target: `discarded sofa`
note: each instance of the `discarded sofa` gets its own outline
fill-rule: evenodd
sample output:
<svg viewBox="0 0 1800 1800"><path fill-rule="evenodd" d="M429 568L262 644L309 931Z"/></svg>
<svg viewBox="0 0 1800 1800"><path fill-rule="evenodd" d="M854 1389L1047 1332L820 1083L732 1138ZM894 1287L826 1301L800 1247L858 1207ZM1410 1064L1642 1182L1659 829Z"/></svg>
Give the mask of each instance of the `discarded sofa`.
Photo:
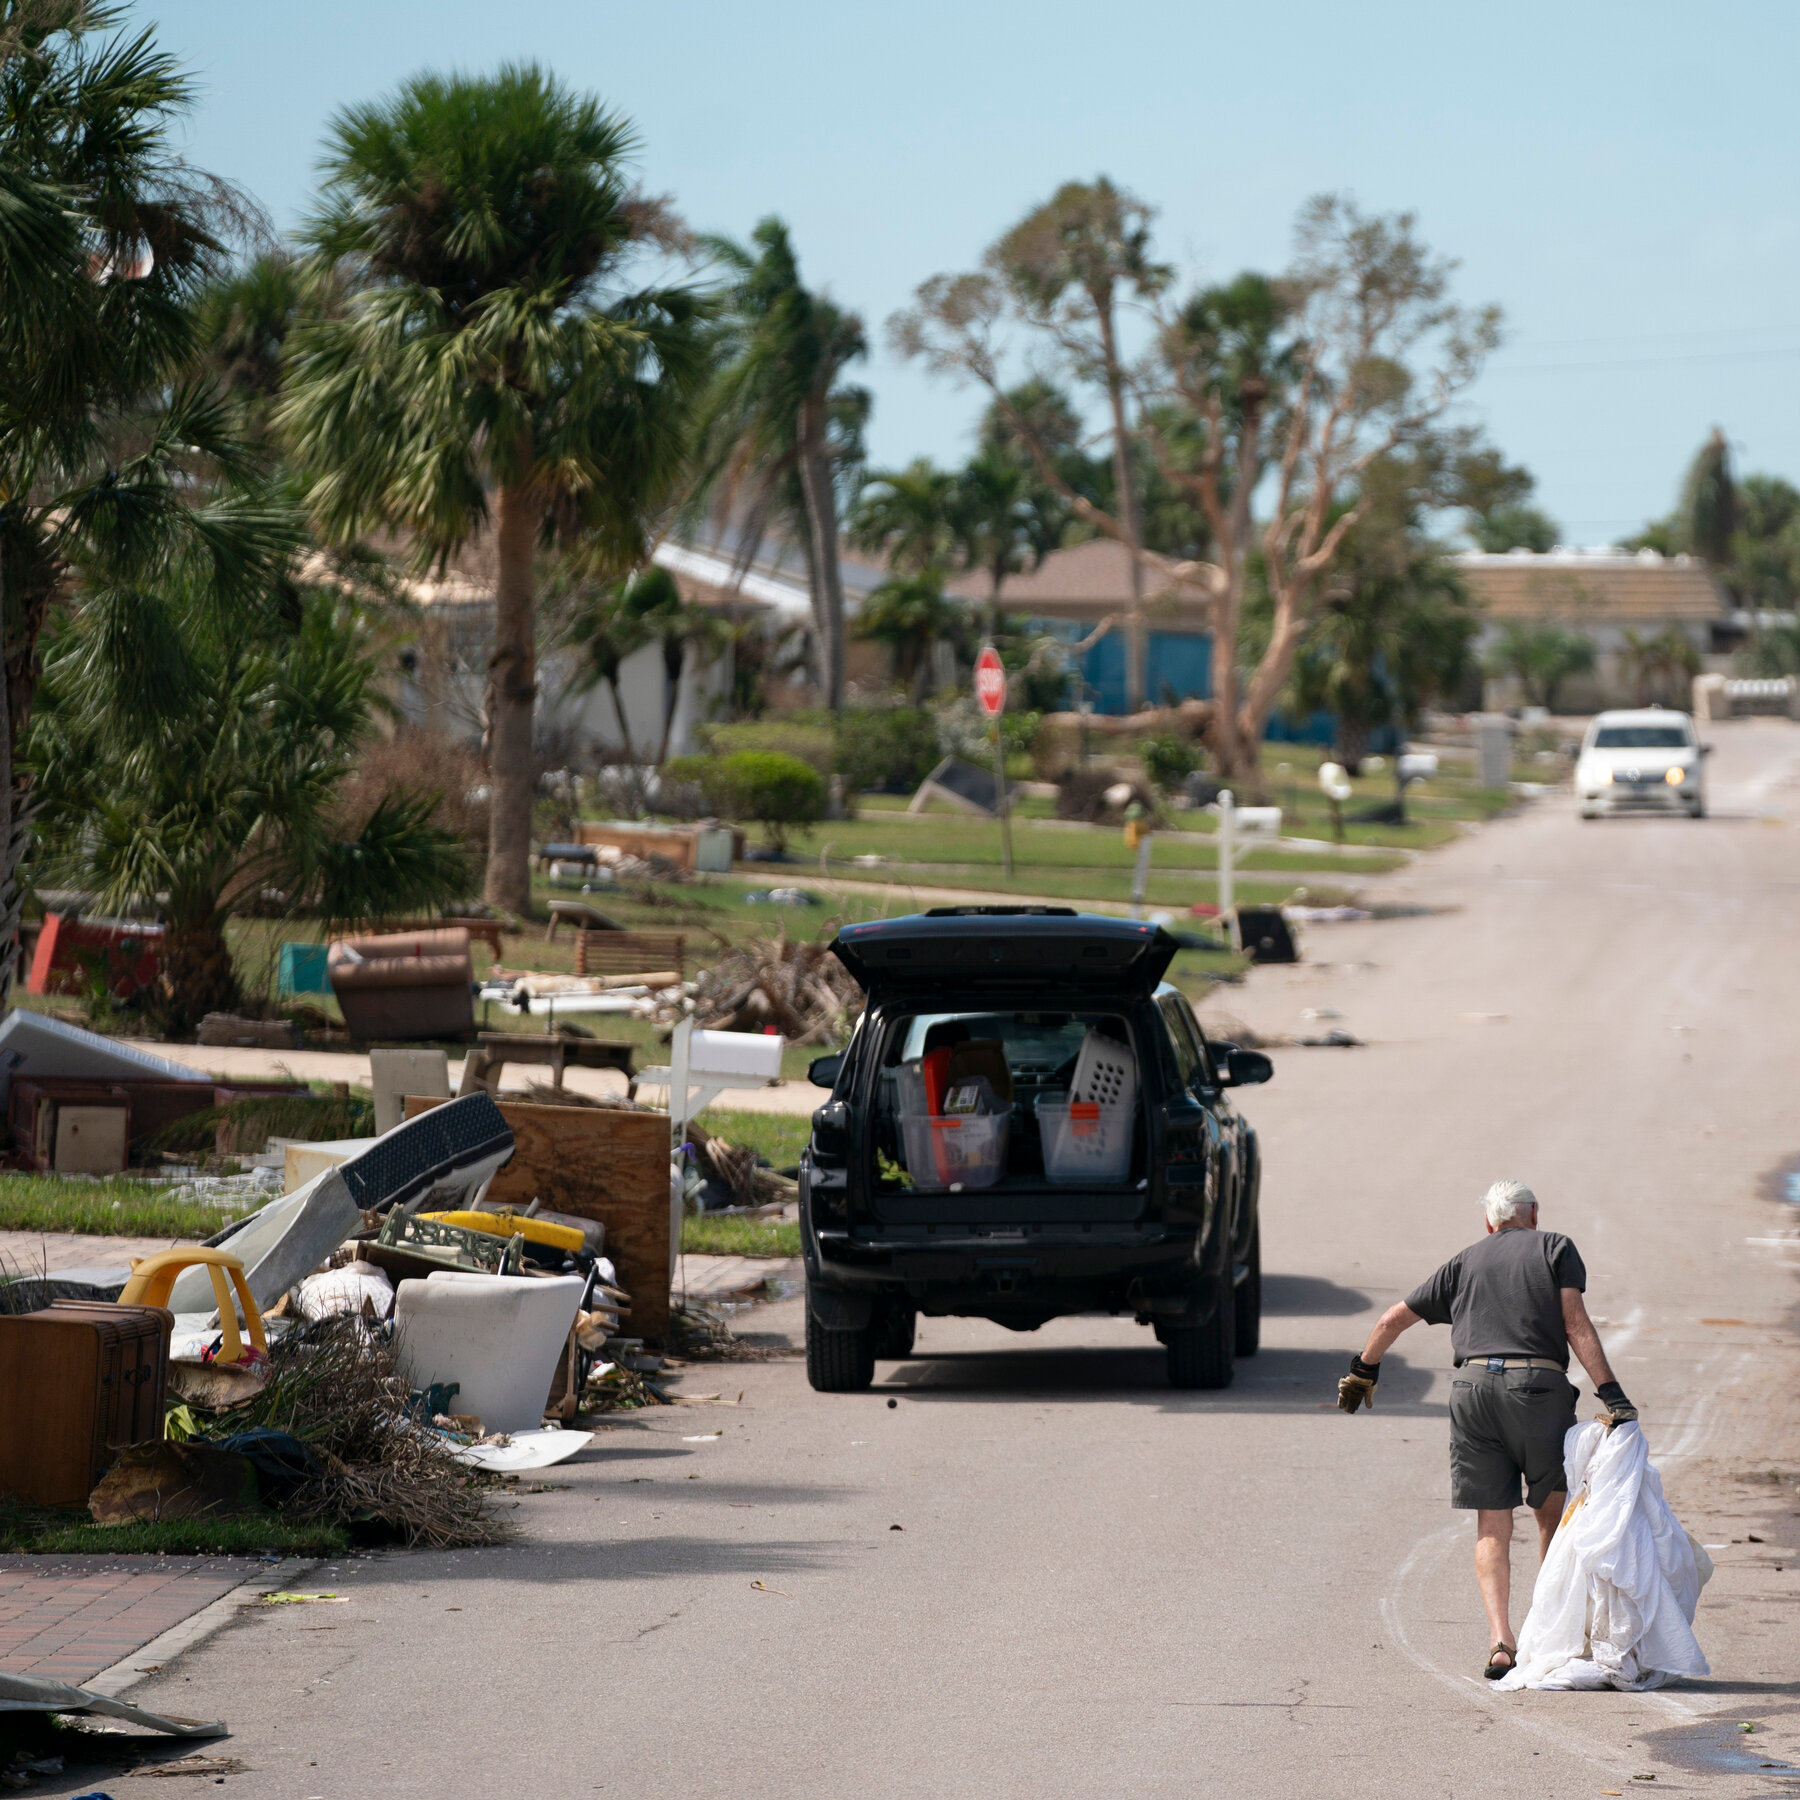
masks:
<svg viewBox="0 0 1800 1800"><path fill-rule="evenodd" d="M331 943L327 960L328 975L352 1036L366 1040L384 1038L419 1039L461 1036L474 1030L473 979L469 931L460 927L393 935L344 938Z"/></svg>

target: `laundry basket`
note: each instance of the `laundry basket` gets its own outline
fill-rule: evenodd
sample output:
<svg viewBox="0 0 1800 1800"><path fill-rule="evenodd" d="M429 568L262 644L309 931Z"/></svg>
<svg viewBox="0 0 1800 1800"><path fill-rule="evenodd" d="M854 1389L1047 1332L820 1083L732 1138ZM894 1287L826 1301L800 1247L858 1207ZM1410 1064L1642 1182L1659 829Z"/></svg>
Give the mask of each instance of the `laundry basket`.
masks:
<svg viewBox="0 0 1800 1800"><path fill-rule="evenodd" d="M1129 1113L1136 1103L1137 1067L1135 1055L1130 1048L1090 1027L1085 1033L1072 1080L1070 1099L1074 1102L1121 1109Z"/></svg>
<svg viewBox="0 0 1800 1800"><path fill-rule="evenodd" d="M1129 1170L1135 1118L1135 1106L1101 1105L1090 1102L1042 1100L1036 1108L1046 1175L1052 1184L1111 1184L1124 1180Z"/></svg>
<svg viewBox="0 0 1800 1800"><path fill-rule="evenodd" d="M900 1113L899 1120L908 1171L916 1189L930 1191L993 1186L1006 1168L1010 1114L978 1114L944 1117L921 1113Z"/></svg>

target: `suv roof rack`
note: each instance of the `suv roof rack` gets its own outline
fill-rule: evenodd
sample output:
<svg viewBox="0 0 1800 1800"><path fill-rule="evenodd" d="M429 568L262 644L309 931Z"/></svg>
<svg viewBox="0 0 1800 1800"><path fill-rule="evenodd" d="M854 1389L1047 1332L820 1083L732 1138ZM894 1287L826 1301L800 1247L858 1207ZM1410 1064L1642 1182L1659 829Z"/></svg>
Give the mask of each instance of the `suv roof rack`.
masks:
<svg viewBox="0 0 1800 1800"><path fill-rule="evenodd" d="M1043 916L1076 917L1078 912L1072 907L1035 904L965 904L932 908L923 913L925 917L994 916Z"/></svg>

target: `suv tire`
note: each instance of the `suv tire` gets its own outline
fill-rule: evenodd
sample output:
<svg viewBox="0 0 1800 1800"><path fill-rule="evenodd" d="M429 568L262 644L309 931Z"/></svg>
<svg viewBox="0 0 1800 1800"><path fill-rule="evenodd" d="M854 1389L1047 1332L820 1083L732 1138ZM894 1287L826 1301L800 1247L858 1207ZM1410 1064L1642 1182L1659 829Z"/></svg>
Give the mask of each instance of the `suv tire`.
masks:
<svg viewBox="0 0 1800 1800"><path fill-rule="evenodd" d="M1260 1245L1260 1222L1253 1229L1247 1258L1248 1272L1242 1282L1237 1284L1235 1297L1233 1349L1236 1357L1254 1356L1259 1349L1262 1300Z"/></svg>
<svg viewBox="0 0 1800 1800"><path fill-rule="evenodd" d="M809 1382L814 1390L822 1392L859 1392L867 1389L873 1380L875 1357L872 1328L840 1329L821 1326L808 1306L805 1324L806 1365Z"/></svg>
<svg viewBox="0 0 1800 1800"><path fill-rule="evenodd" d="M902 1360L912 1356L916 1327L916 1310L909 1306L894 1304L877 1313L872 1329L872 1353L877 1359Z"/></svg>
<svg viewBox="0 0 1800 1800"><path fill-rule="evenodd" d="M1199 1326L1169 1325L1164 1334L1170 1386L1177 1389L1221 1389L1229 1386L1233 1378L1234 1288L1228 1280L1221 1284L1220 1298L1209 1321Z"/></svg>

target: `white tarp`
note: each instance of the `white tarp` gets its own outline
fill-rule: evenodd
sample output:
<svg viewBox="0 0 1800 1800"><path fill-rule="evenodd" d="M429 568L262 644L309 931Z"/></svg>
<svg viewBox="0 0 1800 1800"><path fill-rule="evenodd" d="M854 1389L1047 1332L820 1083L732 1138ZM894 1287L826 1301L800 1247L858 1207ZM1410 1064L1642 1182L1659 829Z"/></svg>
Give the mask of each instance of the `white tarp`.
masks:
<svg viewBox="0 0 1800 1800"><path fill-rule="evenodd" d="M1608 1431L1601 1422L1572 1427L1564 1441L1570 1500L1535 1583L1530 1610L1519 1634L1516 1667L1496 1685L1501 1689L1534 1688L1643 1690L1662 1686L1670 1677L1707 1675L1710 1668L1691 1629L1700 1590L1713 1571L1710 1558L1685 1532L1667 1505L1641 1429L1634 1421Z"/></svg>

